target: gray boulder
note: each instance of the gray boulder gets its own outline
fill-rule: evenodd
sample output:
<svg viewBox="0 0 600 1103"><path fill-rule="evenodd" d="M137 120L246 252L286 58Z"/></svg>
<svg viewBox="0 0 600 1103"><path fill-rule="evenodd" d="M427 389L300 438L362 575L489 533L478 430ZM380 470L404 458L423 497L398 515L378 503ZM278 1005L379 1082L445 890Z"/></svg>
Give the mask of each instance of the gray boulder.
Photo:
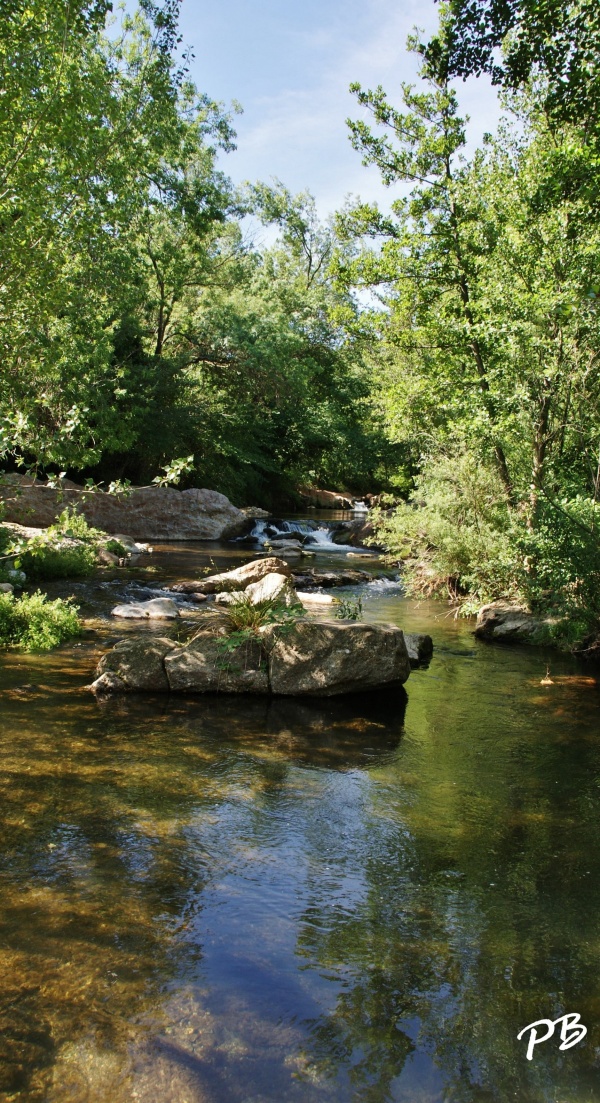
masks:
<svg viewBox="0 0 600 1103"><path fill-rule="evenodd" d="M210 576L202 580L180 583L171 588L173 592L182 593L190 593L211 594L225 592L243 591L250 585L259 581L268 574L277 573L289 576L291 572L289 566L282 560L276 557L268 557L252 561L231 571Z"/></svg>
<svg viewBox="0 0 600 1103"><path fill-rule="evenodd" d="M91 687L95 692L119 692L119 681L122 685L122 690L167 691L169 687L164 664L165 656L177 646L173 641L164 638L144 636L120 641L106 654L101 658L96 671L96 680Z"/></svg>
<svg viewBox="0 0 600 1103"><path fill-rule="evenodd" d="M175 619L180 616L178 606L172 598L156 598L151 600L117 605L112 611L113 616L126 619Z"/></svg>
<svg viewBox="0 0 600 1103"><path fill-rule="evenodd" d="M515 642L542 643L548 638L549 630L554 622L552 618L537 618L522 606L501 601L497 601L482 607L478 612L475 633L478 638L508 643Z"/></svg>
<svg viewBox="0 0 600 1103"><path fill-rule="evenodd" d="M433 653L433 642L431 636L424 634L409 634L405 633L404 636L411 667L416 667L429 662Z"/></svg>
<svg viewBox="0 0 600 1103"><path fill-rule="evenodd" d="M410 674L410 664L402 631L394 626L336 622L332 621L299 621L288 627L268 626L261 631L269 658L269 677L271 692L280 695L298 695L325 696L358 692L386 685L404 683Z"/></svg>

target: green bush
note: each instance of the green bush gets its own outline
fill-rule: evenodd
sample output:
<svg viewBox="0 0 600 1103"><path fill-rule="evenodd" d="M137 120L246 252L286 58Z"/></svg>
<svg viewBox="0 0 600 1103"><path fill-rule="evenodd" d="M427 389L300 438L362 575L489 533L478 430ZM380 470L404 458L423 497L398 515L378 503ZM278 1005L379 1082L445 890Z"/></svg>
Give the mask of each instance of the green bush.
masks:
<svg viewBox="0 0 600 1103"><path fill-rule="evenodd" d="M32 540L14 563L25 572L28 579L34 581L83 577L88 576L96 564L96 553L94 547L86 544L57 547L53 546L44 539L38 538Z"/></svg>
<svg viewBox="0 0 600 1103"><path fill-rule="evenodd" d="M129 554L129 549L122 544L118 540L111 538L102 545L107 551L121 558L126 558Z"/></svg>
<svg viewBox="0 0 600 1103"><path fill-rule="evenodd" d="M523 581L523 556L516 547L518 522L510 518L502 486L496 474L467 451L458 451L450 455L438 455L425 461L410 502L402 504L392 512L375 515L376 541L384 544L393 556L405 561L404 581L409 591L418 596L443 596L480 605L500 597L517 599L521 593Z"/></svg>
<svg viewBox="0 0 600 1103"><path fill-rule="evenodd" d="M24 651L47 651L61 643L80 634L81 628L77 609L71 602L60 599L50 601L38 591L32 595L25 595L17 599L11 594L0 594L0 645L7 647L17 647Z"/></svg>
<svg viewBox="0 0 600 1103"><path fill-rule="evenodd" d="M101 530L90 526L84 515L77 512L76 508L67 507L58 517L55 522L47 531L47 538L54 540L65 538L76 539L89 544L97 544L103 541L107 535Z"/></svg>

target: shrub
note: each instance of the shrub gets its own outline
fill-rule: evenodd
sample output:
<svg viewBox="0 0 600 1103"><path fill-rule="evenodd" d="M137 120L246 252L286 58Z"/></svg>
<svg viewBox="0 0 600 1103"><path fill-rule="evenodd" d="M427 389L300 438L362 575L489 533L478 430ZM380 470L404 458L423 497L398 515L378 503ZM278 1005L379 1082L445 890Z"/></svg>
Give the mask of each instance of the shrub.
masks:
<svg viewBox="0 0 600 1103"><path fill-rule="evenodd" d="M38 591L32 595L25 595L17 599L11 594L0 594L0 645L7 647L17 647L26 652L49 650L61 643L80 634L81 628L77 609L70 600L66 601L59 599L50 601Z"/></svg>
<svg viewBox="0 0 600 1103"><path fill-rule="evenodd" d="M112 538L105 541L102 545L107 551L121 558L125 558L130 554L129 549L125 547L122 543L115 539Z"/></svg>
<svg viewBox="0 0 600 1103"><path fill-rule="evenodd" d="M457 452L451 455L437 455L426 460L409 503L404 503L389 514L380 514L374 518L377 541L385 544L391 554L406 561L405 583L409 591L419 596L446 596L461 602L467 598L479 605L499 597L516 598L520 595L524 576L522 555L517 552L514 522L509 516L502 485L496 474L468 452Z"/></svg>
<svg viewBox="0 0 600 1103"><path fill-rule="evenodd" d="M345 598L336 599L336 618L342 620L358 621L362 619L363 611L362 604L362 600L359 596L359 599Z"/></svg>
<svg viewBox="0 0 600 1103"><path fill-rule="evenodd" d="M55 522L47 531L47 538L53 540L64 538L75 539L90 544L97 544L106 538L106 534L101 530L90 526L84 515L77 512L76 508L67 507L58 517Z"/></svg>
<svg viewBox="0 0 600 1103"><path fill-rule="evenodd" d="M25 572L28 579L35 581L68 578L84 577L92 571L96 562L96 552L93 546L85 544L57 547L47 542L46 538L36 538L30 542L15 562Z"/></svg>

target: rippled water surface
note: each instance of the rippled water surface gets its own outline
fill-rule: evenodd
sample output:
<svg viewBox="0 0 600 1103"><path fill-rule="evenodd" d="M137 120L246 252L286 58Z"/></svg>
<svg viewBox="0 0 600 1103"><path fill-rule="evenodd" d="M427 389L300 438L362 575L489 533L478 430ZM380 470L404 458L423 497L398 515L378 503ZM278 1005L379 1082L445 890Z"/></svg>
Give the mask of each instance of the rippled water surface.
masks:
<svg viewBox="0 0 600 1103"><path fill-rule="evenodd" d="M0 1100L24 1103L257 1103L355 1101L581 1103L600 1100L600 741L597 682L568 658L550 657L553 685L542 686L548 655L475 643L469 624L453 622L441 607L417 607L386 584L366 588L365 617L432 633L437 650L430 668L413 672L405 692L312 702L277 699L126 697L99 704L85 691L100 649L97 637L45 657L4 657L1 679ZM560 1053L558 1037L538 1047L530 1063L516 1033L533 1020L557 1016L578 1011L589 1030L584 1043ZM187 544L156 557L165 573L188 578L210 552ZM212 549L219 567L243 553Z"/></svg>

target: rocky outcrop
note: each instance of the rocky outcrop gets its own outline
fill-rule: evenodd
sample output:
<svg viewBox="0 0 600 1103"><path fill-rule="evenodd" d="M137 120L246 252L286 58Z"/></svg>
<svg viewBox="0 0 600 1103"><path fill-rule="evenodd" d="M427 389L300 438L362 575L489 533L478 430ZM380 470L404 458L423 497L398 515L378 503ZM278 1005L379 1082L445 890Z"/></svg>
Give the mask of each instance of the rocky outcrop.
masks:
<svg viewBox="0 0 600 1103"><path fill-rule="evenodd" d="M475 633L478 638L509 643L515 642L542 643L547 641L550 629L555 622L552 618L538 618L521 606L501 601L497 601L482 607L478 612Z"/></svg>
<svg viewBox="0 0 600 1103"><path fill-rule="evenodd" d="M305 504L319 508L336 509L352 509L353 505L352 498L343 492L337 492L325 490L321 490L313 487L303 486L298 488L298 493L305 503Z"/></svg>
<svg viewBox="0 0 600 1103"><path fill-rule="evenodd" d="M252 561L231 571L209 576L203 580L186 582L175 585L170 589L174 592L188 594L192 593L209 594L228 592L243 591L249 586L259 581L266 576L273 573L289 576L291 572L286 562L276 557L268 557Z"/></svg>
<svg viewBox="0 0 600 1103"><path fill-rule="evenodd" d="M227 636L207 630L200 632L186 646L178 646L169 640L144 637L120 642L100 662L92 689L98 693L124 692L130 690L144 690L205 693L212 692L265 694L318 697L335 696L403 684L410 674L410 663L402 631L396 627L328 621L300 621L266 626L258 637L232 649Z"/></svg>
<svg viewBox="0 0 600 1103"><path fill-rule="evenodd" d="M236 536L248 525L248 518L223 495L208 489L191 489L180 491L171 487L155 487L135 488L126 494L109 494L99 490L89 492L69 480L62 480L59 490L29 476L8 475L0 485L0 500L4 505L6 520L21 524L48 527L66 507L76 507L93 526L110 533L126 531L135 540L214 540Z"/></svg>

